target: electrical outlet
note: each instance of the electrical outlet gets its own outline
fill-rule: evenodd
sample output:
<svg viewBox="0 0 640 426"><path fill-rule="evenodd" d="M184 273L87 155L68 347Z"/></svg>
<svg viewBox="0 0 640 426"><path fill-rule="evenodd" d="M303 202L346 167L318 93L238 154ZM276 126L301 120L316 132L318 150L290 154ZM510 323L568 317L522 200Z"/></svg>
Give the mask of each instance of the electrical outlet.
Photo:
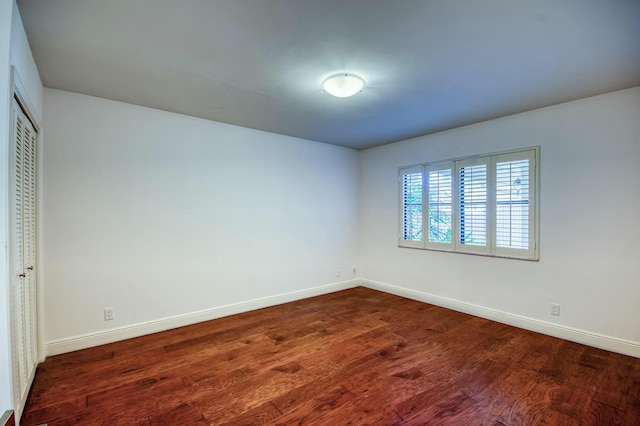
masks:
<svg viewBox="0 0 640 426"><path fill-rule="evenodd" d="M357 269L358 268L354 267L352 269L352 274L355 275L357 274Z"/></svg>
<svg viewBox="0 0 640 426"><path fill-rule="evenodd" d="M113 307L109 307L104 309L104 321L109 321L114 320L115 315Z"/></svg>
<svg viewBox="0 0 640 426"><path fill-rule="evenodd" d="M341 275L341 271L339 268L336 273L336 277L340 277Z"/></svg>
<svg viewBox="0 0 640 426"><path fill-rule="evenodd" d="M560 305L556 303L551 303L550 314L552 315L559 316L560 314Z"/></svg>

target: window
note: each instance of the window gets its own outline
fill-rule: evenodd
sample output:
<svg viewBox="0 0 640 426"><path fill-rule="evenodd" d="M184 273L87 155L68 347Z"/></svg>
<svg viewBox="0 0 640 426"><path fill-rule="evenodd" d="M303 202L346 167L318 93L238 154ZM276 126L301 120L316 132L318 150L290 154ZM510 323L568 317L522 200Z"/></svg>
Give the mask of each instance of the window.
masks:
<svg viewBox="0 0 640 426"><path fill-rule="evenodd" d="M537 203L537 175L539 147L524 150L459 159L451 161L433 163L400 169L401 212L399 246L411 247L535 260L539 258L537 239L538 234Z"/></svg>

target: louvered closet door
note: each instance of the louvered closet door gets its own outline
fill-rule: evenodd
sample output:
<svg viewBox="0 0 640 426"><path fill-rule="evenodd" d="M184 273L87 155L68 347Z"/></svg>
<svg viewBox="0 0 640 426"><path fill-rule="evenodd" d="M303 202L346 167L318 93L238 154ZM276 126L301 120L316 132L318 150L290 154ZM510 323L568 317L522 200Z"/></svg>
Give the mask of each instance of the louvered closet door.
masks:
<svg viewBox="0 0 640 426"><path fill-rule="evenodd" d="M14 404L21 409L24 405L34 375L38 357L37 352L36 284L35 266L36 254L36 211L35 207L36 193L35 189L36 175L36 132L32 124L15 99L13 103L14 132L12 156L11 227L11 255L12 274L11 278L12 302L11 316L12 324L14 387Z"/></svg>

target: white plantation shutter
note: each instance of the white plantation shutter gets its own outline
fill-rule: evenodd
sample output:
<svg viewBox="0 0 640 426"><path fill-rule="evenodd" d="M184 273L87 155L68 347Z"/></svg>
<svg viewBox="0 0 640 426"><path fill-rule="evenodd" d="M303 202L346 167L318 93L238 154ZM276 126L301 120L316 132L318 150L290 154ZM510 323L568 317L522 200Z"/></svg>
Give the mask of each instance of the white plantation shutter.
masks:
<svg viewBox="0 0 640 426"><path fill-rule="evenodd" d="M24 266L27 270L24 284L25 294L24 304L25 308L25 313L26 357L27 365L32 366L37 365L36 294L35 264L36 256L36 237L35 178L36 160L35 162L36 132L31 122L27 120L25 128L25 164L23 184L23 190L25 195L24 204Z"/></svg>
<svg viewBox="0 0 640 426"><path fill-rule="evenodd" d="M525 151L523 152L497 155L495 159L495 250L496 254L531 257L534 255L535 243L534 231L535 227L535 210L534 175L535 151Z"/></svg>
<svg viewBox="0 0 640 426"><path fill-rule="evenodd" d="M401 215L400 220L399 245L413 247L422 247L423 241L423 167L401 169L399 179L401 188L400 193Z"/></svg>
<svg viewBox="0 0 640 426"><path fill-rule="evenodd" d="M400 169L400 230L399 245L404 246L534 260L539 259L538 242L538 182L537 177L539 148L534 148L433 163Z"/></svg>
<svg viewBox="0 0 640 426"><path fill-rule="evenodd" d="M14 387L20 391L24 388L27 381L26 329L24 314L25 294L24 279L21 277L24 273L24 190L23 186L25 163L25 129L26 121L18 104L14 101L13 107L14 127L12 195L12 238L11 242L12 272L12 333L14 345L14 355L13 359L14 369Z"/></svg>
<svg viewBox="0 0 640 426"><path fill-rule="evenodd" d="M425 173L428 199L427 202L428 217L426 246L441 249L453 249L453 243L453 177L454 163L438 163L440 164L430 165L425 168Z"/></svg>
<svg viewBox="0 0 640 426"><path fill-rule="evenodd" d="M23 182L24 156L24 117L19 114L15 109L20 107L14 102L13 114L16 118L15 123L14 163L13 186L13 218L12 225L13 269L14 274L18 275L22 273L23 265L23 207L24 201L22 180Z"/></svg>
<svg viewBox="0 0 640 426"><path fill-rule="evenodd" d="M488 158L457 161L458 212L458 226L456 243L466 251L481 252L488 252L488 192L487 188L488 176Z"/></svg>

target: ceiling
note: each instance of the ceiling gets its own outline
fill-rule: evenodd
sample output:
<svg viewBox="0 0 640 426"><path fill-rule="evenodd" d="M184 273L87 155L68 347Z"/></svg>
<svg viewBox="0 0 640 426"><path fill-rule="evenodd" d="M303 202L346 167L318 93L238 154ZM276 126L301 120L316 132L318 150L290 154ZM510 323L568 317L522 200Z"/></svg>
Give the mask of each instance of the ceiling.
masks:
<svg viewBox="0 0 640 426"><path fill-rule="evenodd" d="M332 144L361 149L598 94L640 85L640 0L178 0L18 0L18 5L41 77L46 86ZM352 98L335 98L321 90L321 82L330 75L341 71L359 74L368 83L364 90Z"/></svg>

